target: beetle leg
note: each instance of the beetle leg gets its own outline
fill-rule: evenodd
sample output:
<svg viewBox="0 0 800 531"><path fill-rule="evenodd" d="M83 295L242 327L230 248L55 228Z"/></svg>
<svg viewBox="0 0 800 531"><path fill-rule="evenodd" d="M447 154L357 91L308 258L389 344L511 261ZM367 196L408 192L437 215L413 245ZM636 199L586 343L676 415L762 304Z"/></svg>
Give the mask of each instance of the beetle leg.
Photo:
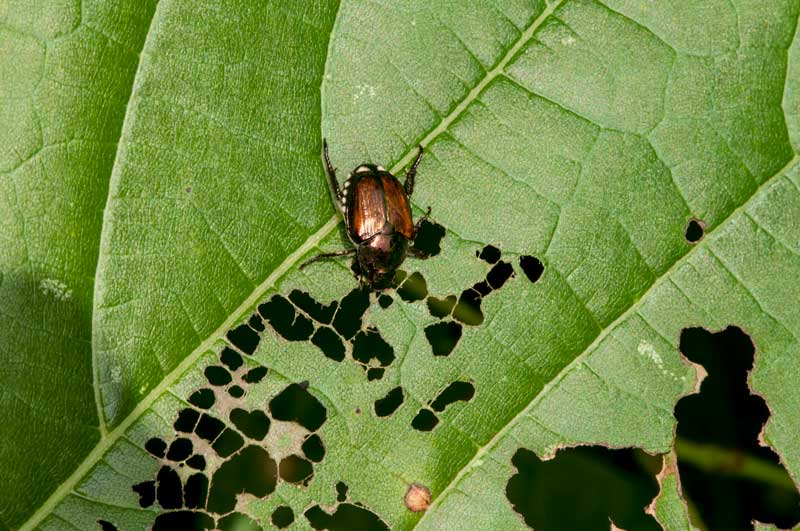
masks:
<svg viewBox="0 0 800 531"><path fill-rule="evenodd" d="M409 247L407 251L409 255L419 259L426 259L430 258L430 255L421 250L417 249L412 246L413 247Z"/></svg>
<svg viewBox="0 0 800 531"><path fill-rule="evenodd" d="M417 221L414 228L414 237L416 237L422 223L427 220L429 216L431 213L431 207L429 206L425 214L417 220Z"/></svg>
<svg viewBox="0 0 800 531"><path fill-rule="evenodd" d="M328 253L323 253L319 254L312 258L304 262L299 268L301 270L310 264L319 260L330 258L334 258L348 255L353 254L357 251L355 248L340 251Z"/></svg>
<svg viewBox="0 0 800 531"><path fill-rule="evenodd" d="M414 162L411 167L406 173L404 188L407 195L410 196L412 195L414 186L414 181L416 174L417 169L423 155L423 149L422 145L418 145L418 154Z"/></svg>
<svg viewBox="0 0 800 531"><path fill-rule="evenodd" d="M327 141L323 138L323 152L326 172L337 200L342 207L343 203L343 198L335 172L336 172L336 168L333 167L329 158Z"/></svg>

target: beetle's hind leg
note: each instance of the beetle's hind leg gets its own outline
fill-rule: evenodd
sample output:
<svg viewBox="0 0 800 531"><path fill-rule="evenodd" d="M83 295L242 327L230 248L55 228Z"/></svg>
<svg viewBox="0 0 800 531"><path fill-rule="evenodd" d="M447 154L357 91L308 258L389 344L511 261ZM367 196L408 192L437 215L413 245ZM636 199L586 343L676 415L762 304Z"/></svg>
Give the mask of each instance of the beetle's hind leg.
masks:
<svg viewBox="0 0 800 531"><path fill-rule="evenodd" d="M418 145L418 154L414 162L411 167L406 174L404 186L405 191L408 196L412 195L414 187L414 180L416 175L417 169L419 165L423 155L423 149L422 145Z"/></svg>
<svg viewBox="0 0 800 531"><path fill-rule="evenodd" d="M300 265L299 269L301 270L312 263L321 260L329 258L335 258L350 255L355 253L357 249L353 248L340 251L328 253L322 253L306 261Z"/></svg>
<svg viewBox="0 0 800 531"><path fill-rule="evenodd" d="M326 172L335 196L338 202L340 207L343 207L343 196L339 186L338 180L336 176L336 168L333 167L330 160L328 150L328 145L326 139L323 139L323 154Z"/></svg>

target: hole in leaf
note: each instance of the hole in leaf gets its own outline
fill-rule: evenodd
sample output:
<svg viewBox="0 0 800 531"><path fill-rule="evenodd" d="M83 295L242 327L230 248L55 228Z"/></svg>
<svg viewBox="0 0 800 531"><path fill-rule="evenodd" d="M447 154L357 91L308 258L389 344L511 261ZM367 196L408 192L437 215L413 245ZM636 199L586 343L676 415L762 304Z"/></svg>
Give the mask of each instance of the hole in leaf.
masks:
<svg viewBox="0 0 800 531"><path fill-rule="evenodd" d="M318 434L312 434L302 444L301 448L306 457L312 461L317 463L321 462L325 455L325 449L321 439Z"/></svg>
<svg viewBox="0 0 800 531"><path fill-rule="evenodd" d="M262 531L261 526L255 521L245 514L234 512L220 519L218 525L219 531Z"/></svg>
<svg viewBox="0 0 800 531"><path fill-rule="evenodd" d="M476 252L476 256L490 264L495 264L501 257L501 251L496 247L492 245L487 245L481 250Z"/></svg>
<svg viewBox="0 0 800 531"><path fill-rule="evenodd" d="M220 359L222 363L226 366L232 371L237 370L243 363L243 359L239 354L229 347L224 347L220 354Z"/></svg>
<svg viewBox="0 0 800 531"><path fill-rule="evenodd" d="M685 238L688 243L693 244L698 242L704 237L705 233L705 224L703 221L693 218L688 222L685 232Z"/></svg>
<svg viewBox="0 0 800 531"><path fill-rule="evenodd" d="M394 353L393 349L380 335L376 329L369 329L366 331L359 331L354 340L352 352L353 359L365 365L369 365L371 360L377 360L383 368L390 365L394 359Z"/></svg>
<svg viewBox="0 0 800 531"><path fill-rule="evenodd" d="M179 413L177 418L174 423L174 429L178 432L191 433L194 429L200 416L198 411L188 408L184 408Z"/></svg>
<svg viewBox="0 0 800 531"><path fill-rule="evenodd" d="M192 509L201 509L205 508L209 484L207 477L203 474L197 473L188 477L184 489L184 493L185 507Z"/></svg>
<svg viewBox="0 0 800 531"><path fill-rule="evenodd" d="M119 531L119 529L113 524L112 523L105 520L97 520L97 522L100 527L101 531Z"/></svg>
<svg viewBox="0 0 800 531"><path fill-rule="evenodd" d="M262 317L267 320L275 331L285 339L289 341L305 341L310 337L313 331L313 325L310 319L296 312L295 308L290 301L280 295L274 295L270 300L260 305L258 310Z"/></svg>
<svg viewBox="0 0 800 531"><path fill-rule="evenodd" d="M290 483L300 483L311 477L313 473L313 466L309 461L296 455L290 455L281 460L279 467L279 474L282 479Z"/></svg>
<svg viewBox="0 0 800 531"><path fill-rule="evenodd" d="M435 412L441 412L445 410L447 406L457 401L468 401L473 398L475 391L474 384L464 381L455 381L448 386L445 390L440 393L430 406Z"/></svg>
<svg viewBox="0 0 800 531"><path fill-rule="evenodd" d="M506 494L515 511L521 514L526 524L538 531L561 531L567 529L593 531L609 531L609 520L622 529L633 531L661 531L660 527L653 517L645 513L645 508L657 494L659 489L655 476L661 466L661 459L633 449L611 450L600 446L561 449L553 459L543 462L532 451L520 448L511 459L518 471L507 483Z"/></svg>
<svg viewBox="0 0 800 531"><path fill-rule="evenodd" d="M264 322L257 313L252 315L248 321L248 325L257 332L263 332L265 329Z"/></svg>
<svg viewBox="0 0 800 531"><path fill-rule="evenodd" d="M303 513L312 527L317 530L340 531L388 531L389 527L373 512L364 507L348 503L340 503L332 514L328 514L316 504Z"/></svg>
<svg viewBox="0 0 800 531"><path fill-rule="evenodd" d="M258 497L263 497L273 492L277 483L277 464L263 448L256 446L248 446L221 464L213 475L207 503L208 510L217 514L225 514L235 509L237 494L248 493Z"/></svg>
<svg viewBox="0 0 800 531"><path fill-rule="evenodd" d="M445 235L445 231L444 227L436 223L426 220L422 222L413 242L412 247L431 257L438 255L441 251L441 241Z"/></svg>
<svg viewBox="0 0 800 531"><path fill-rule="evenodd" d="M463 291L458 300L453 312L453 317L457 320L464 324L472 326L480 325L484 319L481 309L481 298L478 292L470 288Z"/></svg>
<svg viewBox="0 0 800 531"><path fill-rule="evenodd" d="M234 398L241 398L245 393L244 389L238 385L232 385L228 390L229 395Z"/></svg>
<svg viewBox="0 0 800 531"><path fill-rule="evenodd" d="M491 287L495 290L500 289L508 279L512 277L514 273L511 264L507 262L500 262L494 265L487 275L486 279Z"/></svg>
<svg viewBox="0 0 800 531"><path fill-rule="evenodd" d="M427 432L433 430L439 422L439 420L431 410L423 408L417 414L412 421L412 426L415 430Z"/></svg>
<svg viewBox="0 0 800 531"><path fill-rule="evenodd" d="M544 271L544 266L538 258L528 255L520 256L520 266L528 279L532 283L536 283L539 279Z"/></svg>
<svg viewBox="0 0 800 531"><path fill-rule="evenodd" d="M255 331L246 324L242 324L228 332L226 336L229 342L243 352L249 355L252 355L257 347L260 337Z"/></svg>
<svg viewBox="0 0 800 531"><path fill-rule="evenodd" d="M313 319L318 322L324 324L330 324L336 311L338 304L337 300L332 302L326 306L318 302L307 293L295 289L290 293L289 298L295 305L309 315Z"/></svg>
<svg viewBox="0 0 800 531"><path fill-rule="evenodd" d="M145 442L144 448L152 455L157 458L163 458L165 455L167 447L167 443L159 438L152 438Z"/></svg>
<svg viewBox="0 0 800 531"><path fill-rule="evenodd" d="M340 362L344 360L345 356L345 348L339 335L332 329L328 327L319 327L312 337L311 342L321 350L326 357L334 361Z"/></svg>
<svg viewBox="0 0 800 531"><path fill-rule="evenodd" d="M214 441L222 432L226 428L222 421L207 414L203 414L195 428L195 434L196 434L203 439L210 442Z"/></svg>
<svg viewBox="0 0 800 531"><path fill-rule="evenodd" d="M362 326L362 317L370 305L369 291L365 289L354 289L342 299L333 321L333 325L336 330L343 338L347 340L351 339Z"/></svg>
<svg viewBox="0 0 800 531"><path fill-rule="evenodd" d="M255 367L249 370L242 378L244 382L254 384L259 382L267 375L268 371L267 367L260 366L262 367Z"/></svg>
<svg viewBox="0 0 800 531"><path fill-rule="evenodd" d="M457 300L455 295L450 295L445 298L441 299L431 296L428 297L426 301L429 312L433 317L442 318L450 314Z"/></svg>
<svg viewBox="0 0 800 531"><path fill-rule="evenodd" d="M189 403L201 409L209 409L215 404L215 396L212 389L204 388L194 392L188 399Z"/></svg>
<svg viewBox="0 0 800 531"><path fill-rule="evenodd" d="M290 421L296 422L309 431L316 431L326 420L326 410L323 405L304 388L298 384L291 384L278 395L270 401L269 407L272 417L277 420Z"/></svg>
<svg viewBox="0 0 800 531"><path fill-rule="evenodd" d="M294 514L291 508L287 506L283 505L276 508L271 517L271 521L274 526L279 529L286 528L294 522Z"/></svg>
<svg viewBox="0 0 800 531"><path fill-rule="evenodd" d="M375 413L379 417L387 417L394 413L404 401L404 396L402 387L398 386L388 392L386 396L375 401L374 406Z"/></svg>
<svg viewBox="0 0 800 531"><path fill-rule="evenodd" d="M181 507L183 502L182 491L182 484L179 475L171 468L167 466L162 466L157 475L157 484L156 495L158 502L162 508L169 509L177 509Z"/></svg>
<svg viewBox="0 0 800 531"><path fill-rule="evenodd" d="M189 458L186 462L187 466L197 470L205 470L206 464L205 459L202 455L198 454Z"/></svg>
<svg viewBox="0 0 800 531"><path fill-rule="evenodd" d="M231 375L223 366L209 366L203 371L210 384L214 386L221 386L226 385L232 381Z"/></svg>
<svg viewBox="0 0 800 531"><path fill-rule="evenodd" d="M187 530L198 531L211 530L215 528L215 523L213 518L204 512L184 511L176 511L159 514L156 518L152 531L164 531Z"/></svg>
<svg viewBox="0 0 800 531"><path fill-rule="evenodd" d="M381 294L378 298L379 305L384 309L388 308L393 302L393 298L390 296L385 294Z"/></svg>
<svg viewBox="0 0 800 531"><path fill-rule="evenodd" d="M212 447L220 457L227 457L240 449L244 444L244 439L237 431L230 428L226 428L213 443Z"/></svg>
<svg viewBox="0 0 800 531"><path fill-rule="evenodd" d="M424 299L428 294L427 284L423 276L419 272L415 272L407 277L400 287L396 291L399 296L406 302L413 302Z"/></svg>
<svg viewBox="0 0 800 531"><path fill-rule="evenodd" d="M176 438L170 445L166 457L169 460L175 462L180 462L185 460L192 454L193 448L191 440L184 438Z"/></svg>
<svg viewBox="0 0 800 531"><path fill-rule="evenodd" d="M337 497L337 501L341 503L347 500L348 487L345 483L340 481L336 485Z"/></svg>
<svg viewBox="0 0 800 531"><path fill-rule="evenodd" d="M231 411L229 418L238 429L247 437L254 440L263 440L269 431L270 423L270 419L263 411L257 410L249 412L243 409L237 408Z"/></svg>
<svg viewBox="0 0 800 531"><path fill-rule="evenodd" d="M155 485L155 481L149 480L132 486L132 490L139 495L139 505L144 508L150 507L155 501L156 492Z"/></svg>
<svg viewBox="0 0 800 531"><path fill-rule="evenodd" d="M367 380L370 381L378 380L382 378L385 372L385 368L376 368L375 367L367 369Z"/></svg>
<svg viewBox="0 0 800 531"><path fill-rule="evenodd" d="M461 337L462 333L462 326L458 323L449 321L436 323L425 327L424 332L427 339L432 348L433 356L448 356L454 349Z"/></svg>
<svg viewBox="0 0 800 531"><path fill-rule="evenodd" d="M675 407L677 422L676 452L683 491L697 511L692 517L701 521L711 529L723 529L727 531L750 530L752 520L774 524L783 529L794 527L800 520L800 496L796 486L772 449L759 445L758 436L770 413L764 399L751 393L747 383L748 373L753 365L755 348L750 337L737 327L730 327L720 333L712 333L700 328L685 329L680 336L680 350L690 360L703 366L708 374L702 384L700 393L682 398Z"/></svg>

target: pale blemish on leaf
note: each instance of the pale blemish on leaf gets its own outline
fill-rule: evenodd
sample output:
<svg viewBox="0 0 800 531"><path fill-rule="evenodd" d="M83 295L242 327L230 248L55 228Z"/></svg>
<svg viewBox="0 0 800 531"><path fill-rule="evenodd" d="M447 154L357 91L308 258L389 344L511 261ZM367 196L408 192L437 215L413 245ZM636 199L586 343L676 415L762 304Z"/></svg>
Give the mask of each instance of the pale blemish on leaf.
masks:
<svg viewBox="0 0 800 531"><path fill-rule="evenodd" d="M53 298L58 301L64 301L69 300L72 296L73 292L64 282L54 279L47 278L41 281L39 287L42 293Z"/></svg>

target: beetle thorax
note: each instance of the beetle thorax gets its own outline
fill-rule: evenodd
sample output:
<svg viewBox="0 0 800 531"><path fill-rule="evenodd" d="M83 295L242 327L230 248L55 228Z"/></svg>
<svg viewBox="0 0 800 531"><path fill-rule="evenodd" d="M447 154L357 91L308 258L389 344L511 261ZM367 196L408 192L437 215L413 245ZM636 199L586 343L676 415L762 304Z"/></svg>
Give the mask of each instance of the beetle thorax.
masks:
<svg viewBox="0 0 800 531"><path fill-rule="evenodd" d="M403 261L406 255L408 245L408 241L402 234L389 230L385 230L375 235L358 246L357 254L359 263L363 271L389 272L397 268Z"/></svg>

